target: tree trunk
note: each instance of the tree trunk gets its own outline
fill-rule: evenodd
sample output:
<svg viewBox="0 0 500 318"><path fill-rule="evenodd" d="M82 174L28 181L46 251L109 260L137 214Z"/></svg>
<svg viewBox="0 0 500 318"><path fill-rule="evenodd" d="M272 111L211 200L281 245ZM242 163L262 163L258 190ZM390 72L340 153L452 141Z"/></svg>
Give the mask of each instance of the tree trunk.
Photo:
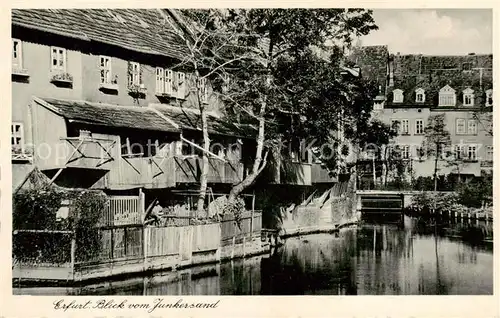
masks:
<svg viewBox="0 0 500 318"><path fill-rule="evenodd" d="M374 189L376 185L376 169L375 158L375 154L372 158L372 167L373 179Z"/></svg>
<svg viewBox="0 0 500 318"><path fill-rule="evenodd" d="M439 149L439 144L436 144L436 153L434 167L434 191L437 191L437 175L438 167Z"/></svg>
<svg viewBox="0 0 500 318"><path fill-rule="evenodd" d="M237 196L248 187L253 184L255 180L260 173L264 168L267 162L265 159L264 162L262 156L264 148L264 139L265 123L264 116L266 109L266 102L264 101L261 105L260 113L259 118L259 125L258 136L257 141L256 154L251 173L246 176L244 180L232 187L228 199L230 202L234 202ZM263 158L266 159L266 156Z"/></svg>
<svg viewBox="0 0 500 318"><path fill-rule="evenodd" d="M200 177L200 191L198 201L197 210L199 214L203 212L204 208L204 205L206 194L208 178L208 170L209 166L208 153L210 146L210 141L208 136L208 132L207 117L206 112L203 110L201 114L202 119L203 141L203 149L205 150L202 155L202 171ZM200 111L203 108L205 107L200 107ZM208 208L206 212L208 214Z"/></svg>
<svg viewBox="0 0 500 318"><path fill-rule="evenodd" d="M205 107L201 99L199 81L200 75L195 62L196 88L197 97L202 123L203 145L202 161L201 168L202 169L200 177L200 190L197 205L198 216L204 212L204 206L207 188L208 176L209 163L208 156L208 152L210 148L210 141L208 133L207 115L206 112ZM206 211L207 218L208 216L208 208Z"/></svg>
<svg viewBox="0 0 500 318"><path fill-rule="evenodd" d="M384 186L387 186L388 167L387 150L387 148L385 148L384 151L384 159L382 162L382 178L383 178L382 182Z"/></svg>

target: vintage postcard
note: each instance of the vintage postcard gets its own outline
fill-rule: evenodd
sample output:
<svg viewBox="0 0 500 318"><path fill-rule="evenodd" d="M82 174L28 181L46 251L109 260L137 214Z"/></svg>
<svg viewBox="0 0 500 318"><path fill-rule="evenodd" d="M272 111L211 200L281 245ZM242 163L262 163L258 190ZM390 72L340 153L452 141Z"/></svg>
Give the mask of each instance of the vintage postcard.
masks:
<svg viewBox="0 0 500 318"><path fill-rule="evenodd" d="M500 317L495 301L494 205L494 105L498 97L494 34L499 25L493 2L451 7L447 4L407 7L361 3L319 4L310 7L272 3L263 6L207 5L185 9L181 3L114 3L42 4L13 3L4 15L4 64L9 63L5 76L1 145L1 241L4 258L0 317L36 316L152 316L381 317Z"/></svg>

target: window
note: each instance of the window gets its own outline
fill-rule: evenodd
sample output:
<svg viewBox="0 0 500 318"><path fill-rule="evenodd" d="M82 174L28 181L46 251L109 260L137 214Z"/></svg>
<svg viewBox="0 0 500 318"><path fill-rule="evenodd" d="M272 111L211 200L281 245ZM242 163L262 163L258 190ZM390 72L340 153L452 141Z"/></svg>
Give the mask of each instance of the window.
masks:
<svg viewBox="0 0 500 318"><path fill-rule="evenodd" d="M23 132L23 127L22 123L12 123L11 128L11 145L13 149L19 150L23 150L24 139Z"/></svg>
<svg viewBox="0 0 500 318"><path fill-rule="evenodd" d="M398 120L391 120L391 127L392 129L397 131L399 133L401 128L400 125L400 121Z"/></svg>
<svg viewBox="0 0 500 318"><path fill-rule="evenodd" d="M184 99L185 97L185 89L186 85L185 80L185 73L181 72L176 72L175 78L176 80L174 88L173 86L173 91L175 91L178 93L173 96L176 96L177 98Z"/></svg>
<svg viewBox="0 0 500 318"><path fill-rule="evenodd" d="M454 150L454 156L455 160L461 160L465 158L463 151L464 153L464 146L462 145L455 145Z"/></svg>
<svg viewBox="0 0 500 318"><path fill-rule="evenodd" d="M12 39L12 65L19 68L22 68L22 43L20 40L16 39Z"/></svg>
<svg viewBox="0 0 500 318"><path fill-rule="evenodd" d="M175 73L171 70L167 69L164 70L165 75L164 88L164 93L170 95L174 96L173 93L174 74Z"/></svg>
<svg viewBox="0 0 500 318"><path fill-rule="evenodd" d="M165 69L158 67L156 69L156 94L164 94L181 99L185 99L185 73L179 72L175 72L169 69Z"/></svg>
<svg viewBox="0 0 500 318"><path fill-rule="evenodd" d="M52 47L51 50L51 70L54 70L64 72L66 71L66 49L57 47Z"/></svg>
<svg viewBox="0 0 500 318"><path fill-rule="evenodd" d="M375 101L377 102L374 102L374 105L373 110L382 110L383 108L383 103L379 102Z"/></svg>
<svg viewBox="0 0 500 318"><path fill-rule="evenodd" d="M128 79L128 85L131 86L136 85L138 86L143 83L141 83L141 68L139 63L133 62L129 62Z"/></svg>
<svg viewBox="0 0 500 318"><path fill-rule="evenodd" d="M406 145L402 146L402 158L404 159L406 159L410 158L410 147L409 145Z"/></svg>
<svg viewBox="0 0 500 318"><path fill-rule="evenodd" d="M231 79L229 75L230 74L224 73L222 76L223 83L222 84L222 92L224 93L228 93L230 89L231 83Z"/></svg>
<svg viewBox="0 0 500 318"><path fill-rule="evenodd" d="M410 134L409 133L409 120L407 119L402 119L401 122L401 134L406 135Z"/></svg>
<svg viewBox="0 0 500 318"><path fill-rule="evenodd" d="M465 119L457 119L456 122L456 134L465 134Z"/></svg>
<svg viewBox="0 0 500 318"><path fill-rule="evenodd" d="M467 89L463 91L463 104L466 106L470 106L474 105L474 97L473 90L469 88L467 88Z"/></svg>
<svg viewBox="0 0 500 318"><path fill-rule="evenodd" d="M403 101L403 91L399 89L395 89L393 92L393 102L396 103L402 103Z"/></svg>
<svg viewBox="0 0 500 318"><path fill-rule="evenodd" d="M208 93L207 82L206 78L200 78L198 82L198 86L200 95L201 102L204 103L208 103Z"/></svg>
<svg viewBox="0 0 500 318"><path fill-rule="evenodd" d="M416 91L416 102L420 103L425 102L425 91L423 89L419 88Z"/></svg>
<svg viewBox="0 0 500 318"><path fill-rule="evenodd" d="M477 147L474 145L469 145L468 148L468 160L473 160L473 161L477 160Z"/></svg>
<svg viewBox="0 0 500 318"><path fill-rule="evenodd" d="M162 68L157 67L156 70L156 93L164 93L164 69Z"/></svg>
<svg viewBox="0 0 500 318"><path fill-rule="evenodd" d="M417 119L415 123L416 123L415 128L415 134L419 135L424 134L424 124L422 119Z"/></svg>
<svg viewBox="0 0 500 318"><path fill-rule="evenodd" d="M468 120L468 134L473 135L477 135L477 122L474 120Z"/></svg>
<svg viewBox="0 0 500 318"><path fill-rule="evenodd" d="M455 90L448 85L447 85L441 89L439 93L439 106L455 106L456 102L456 99Z"/></svg>
<svg viewBox="0 0 500 318"><path fill-rule="evenodd" d="M486 160L489 161L493 161L493 154L494 156L493 150L493 146L487 146L486 153Z"/></svg>
<svg viewBox="0 0 500 318"><path fill-rule="evenodd" d="M112 73L111 62L111 58L106 56L100 56L100 83L103 84L111 84L112 82Z"/></svg>
<svg viewBox="0 0 500 318"><path fill-rule="evenodd" d="M488 106L492 106L493 104L493 94L492 89L488 89L486 92L486 98L485 105Z"/></svg>

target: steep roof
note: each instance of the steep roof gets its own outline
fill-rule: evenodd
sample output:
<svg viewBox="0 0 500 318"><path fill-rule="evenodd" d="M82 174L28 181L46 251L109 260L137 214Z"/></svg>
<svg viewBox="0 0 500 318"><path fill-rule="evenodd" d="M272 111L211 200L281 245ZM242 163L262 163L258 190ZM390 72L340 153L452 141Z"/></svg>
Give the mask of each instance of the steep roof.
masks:
<svg viewBox="0 0 500 318"><path fill-rule="evenodd" d="M120 47L139 52L170 57L178 59L182 59L187 53L185 41L182 37L184 33L170 14L161 9L12 9L12 24L20 26L84 40L99 42Z"/></svg>
<svg viewBox="0 0 500 318"><path fill-rule="evenodd" d="M200 131L200 133L202 129L201 116L197 110L177 107L174 107L161 104L152 104L149 106L160 112L164 116L172 120L181 130ZM214 134L244 138L254 138L256 135L256 131L252 126L246 125L239 125L220 118L212 113L207 113L208 121L208 131L210 134Z"/></svg>
<svg viewBox="0 0 500 318"><path fill-rule="evenodd" d="M388 95L387 106L402 107L430 106L431 107L438 105L439 92L443 87L448 86L455 90L457 97L457 107L463 106L462 101L463 91L468 88L473 90L476 97L474 100L475 106L480 106L484 104L485 91L492 88L492 55L437 56L413 55L391 55L393 74L394 86L389 88ZM393 103L392 90L401 88L404 92L404 103ZM416 91L419 87L425 90L426 99L424 103L415 102Z"/></svg>
<svg viewBox="0 0 500 318"><path fill-rule="evenodd" d="M137 129L153 131L170 132L179 132L179 130L167 121L159 116L155 111L146 107L128 106L120 106L82 101L53 99L49 98L35 98L35 101L41 105L50 109L66 119L92 125L121 128Z"/></svg>
<svg viewBox="0 0 500 318"><path fill-rule="evenodd" d="M355 47L349 59L358 66L360 66L362 77L374 81L379 86L381 86L381 92L385 94L387 78L387 64L389 56L388 46L379 45L375 46L369 46Z"/></svg>

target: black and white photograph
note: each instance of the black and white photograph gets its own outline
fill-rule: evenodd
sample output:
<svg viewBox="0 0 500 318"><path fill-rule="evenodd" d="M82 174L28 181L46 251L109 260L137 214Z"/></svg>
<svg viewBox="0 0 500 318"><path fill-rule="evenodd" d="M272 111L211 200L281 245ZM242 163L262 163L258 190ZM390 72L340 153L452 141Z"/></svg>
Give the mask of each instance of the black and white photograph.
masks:
<svg viewBox="0 0 500 318"><path fill-rule="evenodd" d="M493 217L493 66L493 8L353 8L209 8L199 9L147 8L12 8L11 13L11 146L2 138L2 155L10 156L11 166L1 168L1 177L12 176L11 192L12 200L12 291L13 295L78 296L133 296L332 295L494 295ZM153 305L161 308L172 306L158 298ZM206 309L218 305L204 299Z"/></svg>

